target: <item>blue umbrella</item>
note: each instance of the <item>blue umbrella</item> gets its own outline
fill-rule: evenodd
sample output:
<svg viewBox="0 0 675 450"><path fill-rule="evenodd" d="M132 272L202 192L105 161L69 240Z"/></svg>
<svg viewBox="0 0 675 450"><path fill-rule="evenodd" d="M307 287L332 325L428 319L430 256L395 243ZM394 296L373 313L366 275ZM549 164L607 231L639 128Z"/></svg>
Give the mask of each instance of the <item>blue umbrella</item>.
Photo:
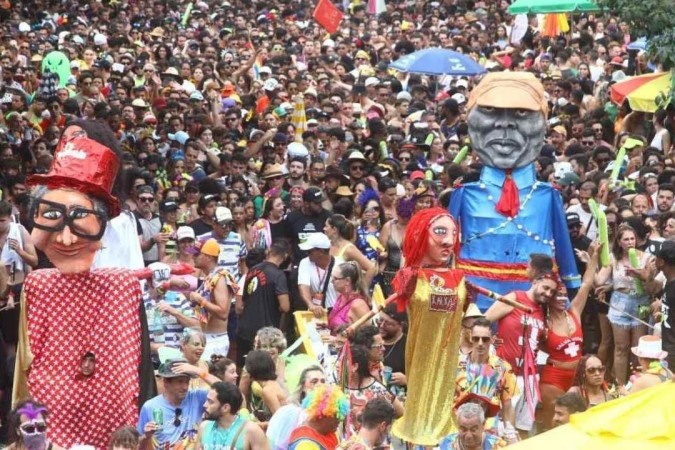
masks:
<svg viewBox="0 0 675 450"><path fill-rule="evenodd" d="M482 74L487 71L471 58L463 54L450 50L439 48L429 48L406 55L391 63L389 67L400 71L419 74L434 75L471 76Z"/></svg>
<svg viewBox="0 0 675 450"><path fill-rule="evenodd" d="M635 41L628 44L627 47L628 50L634 50L645 51L647 47L648 43L646 39L647 38L641 37Z"/></svg>

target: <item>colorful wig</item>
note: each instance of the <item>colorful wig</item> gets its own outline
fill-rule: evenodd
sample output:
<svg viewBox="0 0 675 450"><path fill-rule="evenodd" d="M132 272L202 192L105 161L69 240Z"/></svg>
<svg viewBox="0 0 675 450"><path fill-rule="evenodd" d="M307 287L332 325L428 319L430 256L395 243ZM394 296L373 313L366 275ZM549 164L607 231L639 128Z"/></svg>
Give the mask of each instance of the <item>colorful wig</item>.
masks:
<svg viewBox="0 0 675 450"><path fill-rule="evenodd" d="M308 420L314 420L324 418L336 418L343 422L349 413L349 401L347 397L337 385L321 384L310 391L306 396L302 402L302 406L305 411Z"/></svg>

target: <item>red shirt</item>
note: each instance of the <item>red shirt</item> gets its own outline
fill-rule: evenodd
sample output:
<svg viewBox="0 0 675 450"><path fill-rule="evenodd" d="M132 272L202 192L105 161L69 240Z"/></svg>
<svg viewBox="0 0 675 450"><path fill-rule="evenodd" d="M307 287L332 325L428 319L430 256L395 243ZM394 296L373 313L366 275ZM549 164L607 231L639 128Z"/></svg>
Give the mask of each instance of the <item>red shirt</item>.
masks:
<svg viewBox="0 0 675 450"><path fill-rule="evenodd" d="M519 309L514 309L507 315L498 321L498 325L497 336L503 340L503 342L496 352L499 357L510 363L516 375L522 375L522 370L525 346L525 342L524 338L527 337L529 345L535 356L538 349L539 342L543 336L545 328L544 315L540 305L530 299L525 291L515 291L516 301L530 307L533 311L531 314Z"/></svg>

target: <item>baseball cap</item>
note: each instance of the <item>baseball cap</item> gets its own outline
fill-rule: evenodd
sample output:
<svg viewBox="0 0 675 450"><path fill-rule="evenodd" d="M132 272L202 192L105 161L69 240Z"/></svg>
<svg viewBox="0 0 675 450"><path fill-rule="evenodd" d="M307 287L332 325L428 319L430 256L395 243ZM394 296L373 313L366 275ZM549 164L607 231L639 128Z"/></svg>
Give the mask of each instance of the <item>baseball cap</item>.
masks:
<svg viewBox="0 0 675 450"><path fill-rule="evenodd" d="M308 237L303 243L299 244L299 248L304 251L308 251L312 249L330 249L331 243L328 237L323 233L311 233Z"/></svg>
<svg viewBox="0 0 675 450"><path fill-rule="evenodd" d="M213 201L216 202L219 200L218 196L217 196L213 194L205 194L201 196L200 197L198 201L198 208L201 209L205 208L209 203Z"/></svg>
<svg viewBox="0 0 675 450"><path fill-rule="evenodd" d="M466 103L466 98L463 94L459 93L453 94L451 98L455 100L458 104L462 104Z"/></svg>
<svg viewBox="0 0 675 450"><path fill-rule="evenodd" d="M174 359L169 359L159 366L159 369L156 375L163 378L167 378L188 377L192 378L195 376L190 374L184 373L176 373L174 370L175 366L184 363L188 363L187 359L179 358Z"/></svg>
<svg viewBox="0 0 675 450"><path fill-rule="evenodd" d="M321 189L316 187L310 187L304 192L303 197L303 201L308 202L314 202L319 203L323 201L323 194Z"/></svg>
<svg viewBox="0 0 675 450"><path fill-rule="evenodd" d="M567 225L569 226L574 225L579 225L581 224L581 220L579 214L572 212L566 214Z"/></svg>
<svg viewBox="0 0 675 450"><path fill-rule="evenodd" d="M153 187L149 185L142 185L136 188L137 194L150 194L154 195L155 192L154 191Z"/></svg>
<svg viewBox="0 0 675 450"><path fill-rule="evenodd" d="M195 240L196 236L195 235L194 229L188 226L182 226L180 227L179 227L176 233L177 238L177 241L180 241L184 239L190 239Z"/></svg>
<svg viewBox="0 0 675 450"><path fill-rule="evenodd" d="M279 82L276 79L272 78L268 78L263 85L264 90L269 91L274 91L279 86Z"/></svg>
<svg viewBox="0 0 675 450"><path fill-rule="evenodd" d="M207 240L201 245L200 249L200 253L217 258L220 253L220 247L216 239L211 238Z"/></svg>
<svg viewBox="0 0 675 450"><path fill-rule="evenodd" d="M405 91L402 91L398 93L396 97L397 100L402 100L411 101L412 99L412 97L410 93Z"/></svg>
<svg viewBox="0 0 675 450"><path fill-rule="evenodd" d="M190 100L200 101L204 101L204 97L202 93L199 91L196 90L192 92L189 97Z"/></svg>
<svg viewBox="0 0 675 450"><path fill-rule="evenodd" d="M170 133L169 132L168 137L170 140L179 142L183 146L189 138L189 134L184 131L179 131L175 133Z"/></svg>
<svg viewBox="0 0 675 450"><path fill-rule="evenodd" d="M675 264L675 241L665 240L661 245L658 251L655 252L655 256L660 259L664 260L668 264Z"/></svg>
<svg viewBox="0 0 675 450"><path fill-rule="evenodd" d="M216 208L214 216L215 217L215 221L219 223L220 224L227 223L233 220L233 217L231 212L229 208L221 206Z"/></svg>
<svg viewBox="0 0 675 450"><path fill-rule="evenodd" d="M171 200L165 200L161 202L159 207L160 211L165 212L171 212L179 210L179 206L175 201Z"/></svg>
<svg viewBox="0 0 675 450"><path fill-rule="evenodd" d="M561 125L556 125L558 126L553 127L552 131L553 131L564 136L567 136L567 131L565 127Z"/></svg>
<svg viewBox="0 0 675 450"><path fill-rule="evenodd" d="M569 171L562 174L555 182L560 186L567 186L579 184L581 180L574 172Z"/></svg>

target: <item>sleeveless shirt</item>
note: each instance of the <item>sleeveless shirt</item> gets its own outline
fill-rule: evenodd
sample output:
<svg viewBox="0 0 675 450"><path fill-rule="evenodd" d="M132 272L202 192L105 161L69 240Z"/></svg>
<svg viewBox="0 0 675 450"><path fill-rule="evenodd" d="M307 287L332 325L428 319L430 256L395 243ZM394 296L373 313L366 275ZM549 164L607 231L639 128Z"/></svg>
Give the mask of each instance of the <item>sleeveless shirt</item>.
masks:
<svg viewBox="0 0 675 450"><path fill-rule="evenodd" d="M514 308L510 313L498 321L498 329L497 334L503 341L502 345L497 349L497 355L511 364L513 370L516 375L522 375L522 371L525 347L525 339L529 339L529 347L536 354L539 342L543 336L545 327L543 311L540 306L530 298L525 291L515 291L516 301L529 307L534 311L530 314L522 310Z"/></svg>

